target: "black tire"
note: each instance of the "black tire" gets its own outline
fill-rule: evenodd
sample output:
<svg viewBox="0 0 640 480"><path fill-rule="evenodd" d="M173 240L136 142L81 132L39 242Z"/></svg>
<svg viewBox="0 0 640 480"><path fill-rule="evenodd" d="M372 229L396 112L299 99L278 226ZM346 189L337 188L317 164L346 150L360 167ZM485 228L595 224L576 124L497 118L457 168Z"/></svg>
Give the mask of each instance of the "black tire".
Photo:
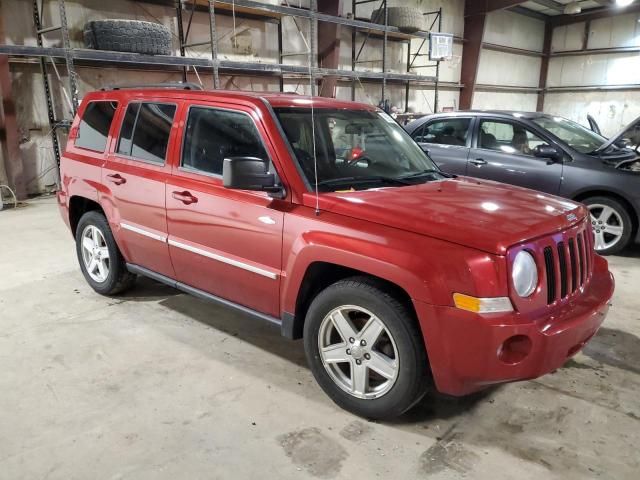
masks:
<svg viewBox="0 0 640 480"><path fill-rule="evenodd" d="M423 13L418 8L410 7L388 7L388 25L397 27L401 31L407 33L412 33L425 30L425 22ZM384 13L384 9L376 9L372 11L371 22L385 25Z"/></svg>
<svg viewBox="0 0 640 480"><path fill-rule="evenodd" d="M146 54L153 55L172 55L172 40L170 30L163 25L150 22L134 20L94 20L86 23L84 29L84 42L86 47L92 49Z"/></svg>
<svg viewBox="0 0 640 480"><path fill-rule="evenodd" d="M89 284L97 293L109 296L121 293L131 288L135 281L136 275L128 271L126 267L126 263L117 245L113 236L107 220L101 212L95 211L89 211L83 215L78 223L75 236L77 257L83 274L86 280ZM106 279L102 282L95 281L89 274L85 265L82 252L82 241L83 233L88 226L93 226L99 229L104 239L109 252L109 273Z"/></svg>
<svg viewBox="0 0 640 480"><path fill-rule="evenodd" d="M425 394L430 383L430 376L426 351L414 314L401 302L386 290L381 283L366 277L353 277L338 282L328 287L316 296L312 302L306 316L304 328L304 342L306 357L316 381L332 400L341 407L359 416L371 419L387 419L399 416L416 404ZM322 323L329 312L343 305L351 305L364 308L379 318L393 338L397 350L398 372L395 382L389 390L378 398L364 399L353 396L336 384L325 368L320 355L318 338Z"/></svg>
<svg viewBox="0 0 640 480"><path fill-rule="evenodd" d="M593 196L583 200L584 204L591 209L594 209L594 213L597 213L596 205L602 205L607 206L614 210L619 217L619 221L622 225L623 232L620 238L615 244L610 247L596 250L599 255L611 255L619 253L628 246L632 238L633 228L633 222L627 208L616 199L605 196ZM596 223L592 225L594 233L597 235L599 225L596 220Z"/></svg>

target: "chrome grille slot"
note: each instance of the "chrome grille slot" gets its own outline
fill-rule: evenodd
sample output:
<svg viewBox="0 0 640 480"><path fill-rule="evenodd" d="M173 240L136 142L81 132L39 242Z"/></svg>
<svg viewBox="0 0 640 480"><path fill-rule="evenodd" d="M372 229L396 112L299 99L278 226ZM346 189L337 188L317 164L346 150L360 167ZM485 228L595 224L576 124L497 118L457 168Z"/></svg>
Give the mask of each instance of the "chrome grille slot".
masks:
<svg viewBox="0 0 640 480"><path fill-rule="evenodd" d="M577 284L578 274L578 266L576 257L575 246L574 238L570 238L568 242L569 247L569 251L571 274L571 286L572 284L571 290L572 292L576 290L578 286Z"/></svg>
<svg viewBox="0 0 640 480"><path fill-rule="evenodd" d="M583 239L582 233L578 233L576 239L578 250L578 257L580 265L580 285L583 285L585 281L586 269L586 262L585 257L586 259L586 253L584 248Z"/></svg>
<svg viewBox="0 0 640 480"><path fill-rule="evenodd" d="M560 289L561 293L560 297L563 298L567 295L568 290L567 281L567 267L566 260L565 247L564 242L559 242L557 246L559 260L560 274Z"/></svg>
<svg viewBox="0 0 640 480"><path fill-rule="evenodd" d="M546 273L547 287L547 303L550 304L554 302L556 298L556 280L555 263L554 259L553 250L551 247L544 247L544 256Z"/></svg>

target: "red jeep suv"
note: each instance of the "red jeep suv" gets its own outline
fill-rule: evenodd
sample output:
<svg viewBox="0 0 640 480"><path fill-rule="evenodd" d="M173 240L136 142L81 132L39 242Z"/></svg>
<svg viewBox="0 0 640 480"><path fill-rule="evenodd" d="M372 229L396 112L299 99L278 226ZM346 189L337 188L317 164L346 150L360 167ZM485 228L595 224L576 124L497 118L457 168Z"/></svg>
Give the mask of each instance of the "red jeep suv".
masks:
<svg viewBox="0 0 640 480"><path fill-rule="evenodd" d="M183 86L149 88L112 88L86 95L71 128L67 149L61 164L62 187L58 195L62 215L74 235L80 267L88 283L100 294L115 295L132 286L136 275L144 275L194 295L232 307L280 327L283 336L303 339L310 368L323 390L341 407L368 418L387 418L401 414L421 399L430 384L446 394L464 395L498 383L534 378L558 368L596 333L606 314L615 283L605 260L594 253L592 229L587 211L581 204L521 188L444 174L391 117L371 106L338 100L285 94L226 91L199 91Z"/></svg>

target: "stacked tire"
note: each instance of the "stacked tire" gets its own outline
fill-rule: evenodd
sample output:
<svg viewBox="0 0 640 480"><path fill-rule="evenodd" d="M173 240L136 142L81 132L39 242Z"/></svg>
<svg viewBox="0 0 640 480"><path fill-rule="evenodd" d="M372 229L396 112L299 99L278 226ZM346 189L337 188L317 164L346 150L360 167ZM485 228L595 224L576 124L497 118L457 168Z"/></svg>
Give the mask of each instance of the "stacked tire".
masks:
<svg viewBox="0 0 640 480"><path fill-rule="evenodd" d="M170 30L163 25L151 22L134 20L106 19L90 21L85 24L84 31L84 42L86 47L91 49L157 55L172 55L172 39Z"/></svg>
<svg viewBox="0 0 640 480"><path fill-rule="evenodd" d="M388 7L387 10L387 24L390 26L394 26L404 33L413 33L426 30L426 27L423 13L418 8L410 7ZM372 12L371 19L371 23L385 24L385 14L384 9L377 9Z"/></svg>

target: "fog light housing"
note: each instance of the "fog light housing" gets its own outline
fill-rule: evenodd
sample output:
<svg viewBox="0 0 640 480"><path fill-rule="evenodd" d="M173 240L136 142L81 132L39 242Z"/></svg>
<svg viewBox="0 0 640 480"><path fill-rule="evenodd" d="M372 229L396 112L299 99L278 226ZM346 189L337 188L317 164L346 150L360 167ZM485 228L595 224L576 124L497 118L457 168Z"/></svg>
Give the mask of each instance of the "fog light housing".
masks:
<svg viewBox="0 0 640 480"><path fill-rule="evenodd" d="M519 363L527 357L531 351L532 347L532 341L527 335L516 335L511 337L510 337L503 342L498 351L498 358L503 362L507 364L512 365Z"/></svg>

